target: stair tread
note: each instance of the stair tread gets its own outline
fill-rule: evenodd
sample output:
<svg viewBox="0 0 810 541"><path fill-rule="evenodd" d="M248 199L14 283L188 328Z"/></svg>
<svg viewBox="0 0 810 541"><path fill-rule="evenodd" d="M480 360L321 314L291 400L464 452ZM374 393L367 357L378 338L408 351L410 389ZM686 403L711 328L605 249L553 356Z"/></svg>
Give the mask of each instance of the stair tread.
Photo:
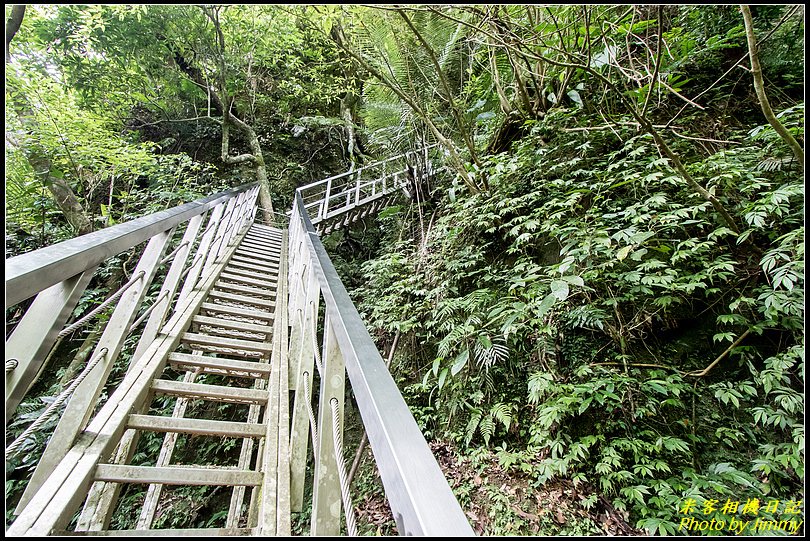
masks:
<svg viewBox="0 0 810 541"><path fill-rule="evenodd" d="M214 401L241 403L266 404L268 397L267 391L252 389L182 382L170 380L154 380L151 387L155 392L170 395L196 398Z"/></svg>
<svg viewBox="0 0 810 541"><path fill-rule="evenodd" d="M201 368L202 372L218 374L223 373L230 375L244 375L244 377L250 377L254 374L260 377L264 377L271 373L272 368L272 364L253 361L249 361L225 359L200 355L177 353L173 353L169 355L169 363L179 366Z"/></svg>
<svg viewBox="0 0 810 541"><path fill-rule="evenodd" d="M233 258L229 263L228 267L225 268L229 270L234 267L256 271L261 273L265 273L268 275L273 276L277 275L278 271L278 267L268 267L257 265L243 261L237 260L233 260Z"/></svg>
<svg viewBox="0 0 810 541"><path fill-rule="evenodd" d="M269 342L263 342L241 339L220 337L199 333L187 332L182 335L181 340L198 345L207 345L215 347L238 349L248 351L265 352L269 353L272 349L272 344Z"/></svg>
<svg viewBox="0 0 810 541"><path fill-rule="evenodd" d="M260 252L267 252L267 251L280 254L281 248L281 241L276 242L276 241L247 236L242 239L238 248L246 247L250 247L255 249Z"/></svg>
<svg viewBox="0 0 810 541"><path fill-rule="evenodd" d="M167 529L117 530L104 530L75 532L71 531L55 531L50 535L59 536L202 536L206 537L211 536L251 536L256 535L256 528L201 528L171 529Z"/></svg>
<svg viewBox="0 0 810 541"><path fill-rule="evenodd" d="M257 266L262 268L262 270L269 269L278 269L278 261L269 262L269 264L264 264L262 261L252 257L247 257L240 255L234 255L229 262L229 266L237 262Z"/></svg>
<svg viewBox="0 0 810 541"><path fill-rule="evenodd" d="M279 254L270 254L254 252L248 250L244 250L240 248L234 252L234 257L241 259L247 259L254 260L261 263L278 264L280 256Z"/></svg>
<svg viewBox="0 0 810 541"><path fill-rule="evenodd" d="M218 326L229 329L242 330L257 333L271 334L273 329L271 325L259 325L233 320L199 315L193 317L192 322L203 325Z"/></svg>
<svg viewBox="0 0 810 541"><path fill-rule="evenodd" d="M215 298L243 304L249 304L268 308L272 308L276 305L275 301L266 300L248 296L229 293L214 289L209 294L209 298Z"/></svg>
<svg viewBox="0 0 810 541"><path fill-rule="evenodd" d="M236 284L231 284L225 281L221 278L215 283L214 287L217 289L226 289L243 293L271 297L275 297L276 293L275 289L264 289L248 286Z"/></svg>
<svg viewBox="0 0 810 541"><path fill-rule="evenodd" d="M267 428L260 424L186 418L131 414L128 419L127 427L139 430L147 430L157 432L173 432L193 434L235 437L264 437Z"/></svg>
<svg viewBox="0 0 810 541"><path fill-rule="evenodd" d="M257 486L261 484L263 479L263 473L254 471L230 469L219 467L208 468L175 466L165 467L138 466L111 464L98 464L95 471L95 480L100 481L126 483L140 483L172 485L237 486Z"/></svg>
<svg viewBox="0 0 810 541"><path fill-rule="evenodd" d="M200 306L203 310L256 319L270 320L274 320L274 313L266 311L236 307L222 304L205 302Z"/></svg>
<svg viewBox="0 0 810 541"><path fill-rule="evenodd" d="M277 285L277 281L263 280L252 278L247 275L241 275L228 272L221 272L219 279L242 283L262 287L271 288L275 291Z"/></svg>

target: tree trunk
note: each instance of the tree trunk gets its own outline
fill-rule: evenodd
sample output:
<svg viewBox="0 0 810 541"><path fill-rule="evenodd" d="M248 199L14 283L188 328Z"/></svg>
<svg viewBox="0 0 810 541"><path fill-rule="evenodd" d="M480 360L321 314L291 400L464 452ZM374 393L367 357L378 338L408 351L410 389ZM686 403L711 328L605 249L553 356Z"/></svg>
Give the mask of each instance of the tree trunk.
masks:
<svg viewBox="0 0 810 541"><path fill-rule="evenodd" d="M256 178L260 186L259 195L259 204L266 222L272 224L276 220L271 196L268 176L261 146L258 136L253 128L233 115L226 109L223 117L222 148L222 161L227 164L236 164L251 161L254 167ZM229 156L229 125L233 125L240 129L247 138L251 153L235 156ZM212 96L219 100L216 93L212 92Z"/></svg>
<svg viewBox="0 0 810 541"><path fill-rule="evenodd" d="M224 36L221 29L217 10L202 9L215 26L219 48L219 55L216 62L220 68L216 78L219 86L219 91L215 88L198 67L193 65L171 44L167 43L172 53L175 65L198 86L207 92L213 101L222 111L222 125L221 158L224 164L234 165L251 161L254 167L256 179L260 185L259 196L259 205L266 223L274 223L275 217L269 186L269 182L262 150L258 136L252 127L234 115L231 111L233 104L232 98L228 96L225 83L226 69L224 58L225 50ZM229 138L231 125L237 127L247 139L252 153L233 156L229 156Z"/></svg>
<svg viewBox="0 0 810 541"><path fill-rule="evenodd" d="M342 69L346 81L350 82L351 86L340 100L340 116L345 124L347 143L347 155L351 165L349 170L354 170L357 161L356 157L361 157L360 146L355 128L356 107L362 83L357 73L354 62L343 54L340 54ZM342 47L346 47L346 39L341 24L338 22L331 27L330 38Z"/></svg>
<svg viewBox="0 0 810 541"><path fill-rule="evenodd" d="M45 157L29 155L28 159L36 175L46 179L45 184L53 196L56 203L68 222L73 228L78 236L88 233L93 230L92 223L71 187L65 180L51 175L51 161Z"/></svg>
<svg viewBox="0 0 810 541"><path fill-rule="evenodd" d="M749 6L745 5L741 5L740 7L744 20L754 85L757 97L764 115L770 124L791 149L801 171L804 171L804 152L801 146L792 135L777 118L772 109L765 91L762 73L762 69L759 61L756 40L754 33L753 22L751 12Z"/></svg>
<svg viewBox="0 0 810 541"><path fill-rule="evenodd" d="M22 23L26 9L26 5L13 5L12 8L11 14L6 26L6 44L5 61L7 64L10 60L10 43L18 31Z"/></svg>

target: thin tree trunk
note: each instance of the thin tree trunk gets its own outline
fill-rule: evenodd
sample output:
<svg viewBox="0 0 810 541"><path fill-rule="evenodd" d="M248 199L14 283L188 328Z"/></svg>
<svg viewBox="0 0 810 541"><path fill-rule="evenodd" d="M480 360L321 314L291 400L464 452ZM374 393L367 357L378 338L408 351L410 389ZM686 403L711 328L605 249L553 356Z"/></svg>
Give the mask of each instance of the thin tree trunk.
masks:
<svg viewBox="0 0 810 541"><path fill-rule="evenodd" d="M201 70L187 61L182 55L170 45L175 65L199 87L207 92L210 98L223 115L222 121L221 158L226 165L235 165L247 162L251 162L254 168L256 179L260 185L259 196L259 204L265 219L269 224L274 222L274 210L270 193L268 176L260 142L256 133L252 127L237 117L230 111L231 101L222 89L218 91L206 80ZM239 129L245 136L251 149L251 153L234 156L229 156L230 140L230 128L231 124ZM222 87L223 77L219 77Z"/></svg>
<svg viewBox="0 0 810 541"><path fill-rule="evenodd" d="M770 124L780 136L791 148L801 171L804 171L804 153L801 146L787 129L783 126L774 113L771 107L766 93L765 92L762 70L759 60L756 39L754 32L752 16L749 6L741 4L740 8L744 19L748 46L754 85L757 97L764 115Z"/></svg>
<svg viewBox="0 0 810 541"><path fill-rule="evenodd" d="M455 118L460 133L470 153L471 160L477 165L481 166L474 143L465 124L458 107L453 98L453 92L441 66L434 50L422 35L403 10L397 8L397 12L406 23L426 51L433 64L440 82L450 106L451 112Z"/></svg>
<svg viewBox="0 0 810 541"><path fill-rule="evenodd" d="M75 231L77 236L83 235L93 230L92 223L71 187L65 180L51 175L51 164L48 158L29 155L28 159L36 175L41 175L46 179L45 184L52 195L57 205L62 212L65 218Z"/></svg>
<svg viewBox="0 0 810 541"><path fill-rule="evenodd" d="M358 93L354 89L359 89L360 84L355 64L349 59L342 55L343 72L345 79L351 82L351 87L347 89L346 94L340 99L340 115L345 124L347 139L347 154L351 164L350 170L354 170L356 162L359 155L357 134L355 128L355 113L358 100ZM341 26L338 22L332 28L330 35L333 41L339 44L341 48L345 47L345 35Z"/></svg>

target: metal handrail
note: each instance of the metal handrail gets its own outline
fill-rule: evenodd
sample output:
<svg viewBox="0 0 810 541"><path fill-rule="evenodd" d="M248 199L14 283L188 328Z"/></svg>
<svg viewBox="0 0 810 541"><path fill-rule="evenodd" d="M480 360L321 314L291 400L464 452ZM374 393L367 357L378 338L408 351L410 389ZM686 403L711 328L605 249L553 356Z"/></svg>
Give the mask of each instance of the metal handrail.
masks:
<svg viewBox="0 0 810 541"><path fill-rule="evenodd" d="M310 264L320 286L326 306L326 317L332 322L337 343L341 352L363 422L400 535L461 535L470 536L474 533L429 448L420 430L339 277L307 213L299 191L295 199L291 222L291 234L295 228L304 235L309 257L306 261Z"/></svg>
<svg viewBox="0 0 810 541"><path fill-rule="evenodd" d="M130 282L107 300L107 304L117 302L113 314L128 314L117 317L120 328L133 322L126 320L131 312L132 320L159 266L176 256L182 246L189 248L208 209L214 209L209 218L209 227L221 231L217 246L232 235L234 224L251 218L251 208L242 204L258 192L258 183L251 183L166 210L50 246L6 260L6 308L35 295L33 301L6 340L5 350L7 365L15 365L6 375L6 424L48 359L48 355L57 339L77 328L99 313L104 307L98 308L68 328L64 327L100 263L148 240L134 275L139 279ZM183 222L195 223L192 236L184 235L184 239L170 256L163 257L163 251L170 245L173 232ZM240 216L233 212L225 219L220 219L225 206L234 207L234 202L239 202ZM110 347L110 358L114 359L124 338L119 336ZM164 318L168 303L163 303L154 317ZM191 290L199 273L184 282ZM150 335L158 323L154 322L148 329ZM202 235L212 237L216 231L212 230ZM187 250L181 259L184 265Z"/></svg>
<svg viewBox="0 0 810 541"><path fill-rule="evenodd" d="M296 193L302 197L305 208L312 208L317 206L317 210L310 217L312 223L316 225L341 215L406 187L407 183L404 176L408 171L409 157L424 155L426 160L430 150L439 147L438 142L408 152L321 180L297 188ZM391 167L397 168L392 172Z"/></svg>
<svg viewBox="0 0 810 541"><path fill-rule="evenodd" d="M69 277L74 276L97 265L107 259L139 244L211 208L234 195L253 187L256 182L225 191L167 210L162 211L49 246L8 259L5 265L6 309Z"/></svg>
<svg viewBox="0 0 810 541"><path fill-rule="evenodd" d="M300 193L314 187L342 178L382 165L421 151L429 150L439 145L439 143L435 143L417 150L411 151L366 165L352 171L345 172L299 187L296 191Z"/></svg>

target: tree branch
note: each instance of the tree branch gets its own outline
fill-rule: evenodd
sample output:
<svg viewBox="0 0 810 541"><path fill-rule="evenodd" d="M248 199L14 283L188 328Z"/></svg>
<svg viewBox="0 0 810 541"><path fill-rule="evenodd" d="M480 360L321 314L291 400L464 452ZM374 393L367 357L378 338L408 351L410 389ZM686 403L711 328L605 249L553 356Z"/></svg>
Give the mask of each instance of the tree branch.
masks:
<svg viewBox="0 0 810 541"><path fill-rule="evenodd" d="M608 88L612 90L617 98L639 124L643 130L651 135L660 151L667 157L683 179L706 200L710 202L715 210L719 213L730 229L739 235L740 229L736 222L721 202L710 192L701 186L689 173L679 158L669 146L652 124L646 117L641 115L634 105L625 97L623 92L611 81L604 75L590 66L575 62L556 60L538 53L532 53L527 51L520 53L555 66L583 70L602 82ZM504 41L498 36L488 32L481 28L477 28L480 32L496 41L499 46L514 50L512 46ZM443 13L437 12L451 20L459 21L459 19Z"/></svg>
<svg viewBox="0 0 810 541"><path fill-rule="evenodd" d="M661 59L663 49L662 44L662 34L663 30L662 17L662 6L659 5L657 9L658 26L657 39L657 50L654 71L651 79L649 91L648 91L641 113L642 116L646 115L647 109L658 78L658 75L660 71Z"/></svg>
<svg viewBox="0 0 810 541"><path fill-rule="evenodd" d="M456 120L458 127L463 139L471 154L471 158L476 165L480 165L474 145L459 113L458 108L453 97L453 92L446 78L443 70L433 49L427 42L403 10L398 9L397 12L411 30L427 52L436 70L439 79L449 102L451 110Z"/></svg>
<svg viewBox="0 0 810 541"><path fill-rule="evenodd" d="M750 334L751 330L748 329L739 337L722 353L709 365L701 371L695 371L685 374L686 376L697 377L703 377L723 359L727 355L736 347Z"/></svg>

